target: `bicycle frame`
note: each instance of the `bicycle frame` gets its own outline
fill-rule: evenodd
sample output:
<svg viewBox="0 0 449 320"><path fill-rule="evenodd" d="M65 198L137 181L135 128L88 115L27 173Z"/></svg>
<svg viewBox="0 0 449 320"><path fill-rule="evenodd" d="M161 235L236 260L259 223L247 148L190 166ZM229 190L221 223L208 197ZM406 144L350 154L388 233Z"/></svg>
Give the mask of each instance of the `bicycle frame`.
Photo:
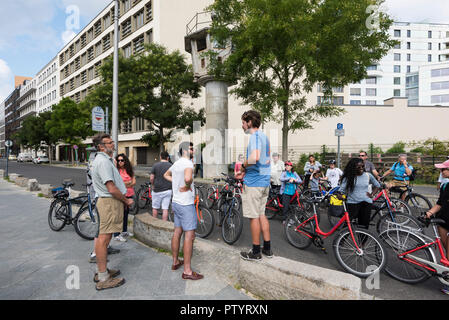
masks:
<svg viewBox="0 0 449 320"><path fill-rule="evenodd" d="M400 254L398 256L399 259L403 260L415 265L423 268L433 273L437 274L441 274L444 272L449 272L449 261L446 257L442 246L441 241L436 228L435 225L432 225L435 236L435 240L429 242L424 245L419 247ZM411 255L413 253L422 249L429 248L427 247L433 246L437 247L441 258L439 262L441 264L431 262L427 260ZM423 234L420 234L420 236L424 236L431 240L433 239ZM414 232L408 231L412 234Z"/></svg>
<svg viewBox="0 0 449 320"><path fill-rule="evenodd" d="M346 223L350 232L352 240L355 245L356 249L360 252L361 250L358 245L355 239L348 211L347 211L345 203L343 201L344 209L344 214L342 218L338 222L329 232L325 232L320 229L316 210L316 206L315 202L312 202L314 212L313 216L309 218L299 225L295 230L305 235L311 239L315 237L307 232L305 232L300 228L313 219L315 223L315 227L314 232L317 234L326 238L332 235L342 224Z"/></svg>

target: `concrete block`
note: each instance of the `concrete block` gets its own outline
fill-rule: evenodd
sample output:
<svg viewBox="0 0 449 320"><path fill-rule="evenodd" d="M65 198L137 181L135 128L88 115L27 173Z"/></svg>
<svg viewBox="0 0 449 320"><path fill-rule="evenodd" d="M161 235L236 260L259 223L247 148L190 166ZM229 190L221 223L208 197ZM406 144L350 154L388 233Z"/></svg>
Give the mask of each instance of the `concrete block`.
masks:
<svg viewBox="0 0 449 320"><path fill-rule="evenodd" d="M166 250L171 252L171 240L174 233L174 225L172 222L166 221L152 217L149 213L143 213L135 216L133 222L133 232L135 237L140 241L152 247L159 248ZM183 248L184 235L182 236L180 247L181 252Z"/></svg>
<svg viewBox="0 0 449 320"><path fill-rule="evenodd" d="M29 179L25 177L17 177L15 180L15 184L21 187L27 187L28 185L28 183Z"/></svg>
<svg viewBox="0 0 449 320"><path fill-rule="evenodd" d="M39 191L40 189L39 184L37 180L38 179L30 179L28 180L27 189L29 191Z"/></svg>
<svg viewBox="0 0 449 320"><path fill-rule="evenodd" d="M51 190L55 188L53 185L49 184L39 184L39 187L44 197L50 198L52 197L52 193Z"/></svg>
<svg viewBox="0 0 449 320"><path fill-rule="evenodd" d="M9 179L14 182L15 182L15 181L18 177L22 177L22 175L20 174L13 173L9 173Z"/></svg>
<svg viewBox="0 0 449 320"><path fill-rule="evenodd" d="M0 170L0 177L3 178L5 177L5 170L1 169Z"/></svg>
<svg viewBox="0 0 449 320"><path fill-rule="evenodd" d="M288 300L305 300L314 299L337 300L357 300L361 299L362 286L361 279L350 274L323 268L316 266L295 261L280 257L274 257L271 259L264 259L258 262L253 262L240 260L240 264L239 279L241 286L250 292L265 299Z"/></svg>

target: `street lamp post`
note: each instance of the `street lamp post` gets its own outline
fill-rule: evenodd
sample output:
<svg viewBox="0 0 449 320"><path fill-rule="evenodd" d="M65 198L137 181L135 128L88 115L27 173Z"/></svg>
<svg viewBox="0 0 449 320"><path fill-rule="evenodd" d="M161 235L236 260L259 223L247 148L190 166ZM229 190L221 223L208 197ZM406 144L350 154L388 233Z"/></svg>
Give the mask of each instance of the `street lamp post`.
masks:
<svg viewBox="0 0 449 320"><path fill-rule="evenodd" d="M112 109L112 125L111 127L112 139L115 143L116 147L114 152L114 156L116 156L118 152L118 69L119 71L118 64L118 53L119 31L119 0L115 0L114 21L114 44L113 67L113 86Z"/></svg>

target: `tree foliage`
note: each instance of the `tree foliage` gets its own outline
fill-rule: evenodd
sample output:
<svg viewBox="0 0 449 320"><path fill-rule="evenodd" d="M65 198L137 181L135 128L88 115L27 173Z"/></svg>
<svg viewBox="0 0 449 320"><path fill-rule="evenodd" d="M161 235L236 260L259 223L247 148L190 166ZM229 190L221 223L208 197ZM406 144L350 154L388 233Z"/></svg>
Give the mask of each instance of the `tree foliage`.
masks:
<svg viewBox="0 0 449 320"><path fill-rule="evenodd" d="M378 13L379 28L375 30L367 29L367 22L372 12L366 9L371 5L381 4L383 0L217 0L208 8L213 12L214 18L210 32L212 37L221 47L230 41L233 48L232 54L222 64L216 59L217 53L213 52L209 54L211 61L211 71L219 78L230 83L239 82L231 92L261 113L264 119L282 123L283 142L282 151L282 158L286 160L288 148L288 132L312 128L312 123L322 118L341 115L345 110L328 104L315 105L307 103L306 96L316 83L322 83L326 98L332 95L331 88L344 86L367 78L366 68L382 58L396 42L389 39L388 30L392 21L386 14Z"/></svg>
<svg viewBox="0 0 449 320"><path fill-rule="evenodd" d="M194 80L192 68L186 63L183 55L177 50L170 53L163 46L155 44L145 45L145 50L138 54L127 58L120 56L119 61L119 121L141 117L150 122L150 127L146 128L149 132L141 139L152 147L159 147L162 151L164 143L170 140L170 136L174 129L186 129L191 132L193 125L193 121L200 121L203 126L205 119L204 110L195 111L192 107L184 107L183 98L195 98L199 97L200 87ZM96 88L90 98L91 103L104 107L112 105L112 88L113 60L109 59L100 69L102 84Z"/></svg>

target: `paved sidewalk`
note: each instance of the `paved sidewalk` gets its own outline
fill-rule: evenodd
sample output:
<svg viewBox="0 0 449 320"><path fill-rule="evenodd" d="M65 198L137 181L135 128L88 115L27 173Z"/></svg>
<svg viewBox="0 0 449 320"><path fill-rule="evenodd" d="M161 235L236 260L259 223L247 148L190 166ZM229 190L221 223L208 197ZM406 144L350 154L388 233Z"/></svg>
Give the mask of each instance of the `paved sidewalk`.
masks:
<svg viewBox="0 0 449 320"><path fill-rule="evenodd" d="M165 300L251 300L249 296L227 284L213 274L206 273L204 279L199 281L187 281L181 279L182 269L171 271L171 256L157 251L132 240L122 243L112 241L113 247L121 249L120 253L109 256L109 268L119 268L126 282L122 287L96 292L93 280L95 265L88 262L88 257L94 242L81 239L75 232L73 226L66 226L61 232L54 232L48 227L47 216L50 203L49 199L42 198L0 178L0 299L136 299ZM79 289L67 289L66 283L72 284L76 268L79 268ZM193 261L193 269L200 272L202 268Z"/></svg>

